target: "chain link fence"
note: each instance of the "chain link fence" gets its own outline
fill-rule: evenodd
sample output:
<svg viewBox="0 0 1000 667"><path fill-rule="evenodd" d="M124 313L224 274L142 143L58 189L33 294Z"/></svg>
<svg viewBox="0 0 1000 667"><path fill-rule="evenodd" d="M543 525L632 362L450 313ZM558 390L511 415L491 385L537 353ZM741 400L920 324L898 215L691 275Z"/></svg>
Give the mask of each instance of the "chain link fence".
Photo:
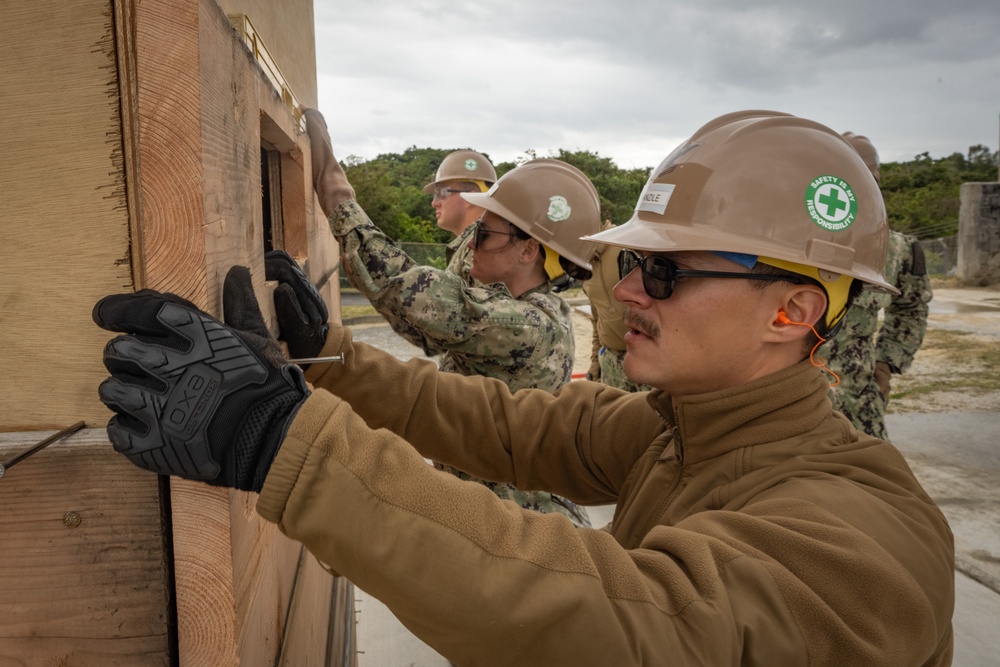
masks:
<svg viewBox="0 0 1000 667"><path fill-rule="evenodd" d="M956 235L931 239L921 239L919 242L923 249L928 273L932 275L955 275L957 271L958 237Z"/></svg>

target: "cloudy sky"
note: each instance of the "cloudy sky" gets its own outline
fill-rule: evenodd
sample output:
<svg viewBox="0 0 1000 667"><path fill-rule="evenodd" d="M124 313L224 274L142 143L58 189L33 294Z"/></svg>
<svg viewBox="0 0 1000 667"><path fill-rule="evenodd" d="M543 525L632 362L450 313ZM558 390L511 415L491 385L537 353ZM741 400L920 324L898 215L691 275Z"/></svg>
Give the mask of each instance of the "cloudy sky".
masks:
<svg viewBox="0 0 1000 667"><path fill-rule="evenodd" d="M996 151L1000 140L1000 2L993 0L689 0L519 0L464 2L428 0L314 0L320 110L326 115L337 156L369 158L410 147L471 148L488 154L496 162L523 158L527 149L545 157L558 149L594 151L625 168L655 166L671 149L709 120L726 112L753 108L783 111L817 120L841 132L848 130L871 137L884 161L909 160L923 151L940 158L981 143Z"/></svg>

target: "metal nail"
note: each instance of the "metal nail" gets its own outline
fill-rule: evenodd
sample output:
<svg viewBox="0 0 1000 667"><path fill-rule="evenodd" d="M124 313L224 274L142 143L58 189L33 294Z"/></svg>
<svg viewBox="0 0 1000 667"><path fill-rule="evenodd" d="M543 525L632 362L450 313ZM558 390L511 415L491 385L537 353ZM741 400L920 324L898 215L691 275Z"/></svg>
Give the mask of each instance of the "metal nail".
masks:
<svg viewBox="0 0 1000 667"><path fill-rule="evenodd" d="M344 363L344 355L342 354L323 357L313 357L289 359L288 361L297 365L317 363L334 362Z"/></svg>
<svg viewBox="0 0 1000 667"><path fill-rule="evenodd" d="M42 440L26 450L1 463L0 464L0 479L4 476L6 470L12 467L17 463L43 449L49 445L72 434L86 426L84 421L80 421L55 433Z"/></svg>

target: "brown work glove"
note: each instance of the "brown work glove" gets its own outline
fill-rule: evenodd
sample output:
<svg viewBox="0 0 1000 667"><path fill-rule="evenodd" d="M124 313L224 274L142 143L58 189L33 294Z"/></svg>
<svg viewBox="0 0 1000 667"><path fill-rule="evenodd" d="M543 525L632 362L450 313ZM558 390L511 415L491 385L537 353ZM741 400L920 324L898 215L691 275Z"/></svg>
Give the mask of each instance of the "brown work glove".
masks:
<svg viewBox="0 0 1000 667"><path fill-rule="evenodd" d="M876 362L875 369L875 379L886 401L889 401L891 378L892 372L890 366L884 362Z"/></svg>
<svg viewBox="0 0 1000 667"><path fill-rule="evenodd" d="M318 110L302 107L311 144L312 170L313 186L325 215L329 216L339 204L355 199L355 193L342 167L335 157L324 117Z"/></svg>

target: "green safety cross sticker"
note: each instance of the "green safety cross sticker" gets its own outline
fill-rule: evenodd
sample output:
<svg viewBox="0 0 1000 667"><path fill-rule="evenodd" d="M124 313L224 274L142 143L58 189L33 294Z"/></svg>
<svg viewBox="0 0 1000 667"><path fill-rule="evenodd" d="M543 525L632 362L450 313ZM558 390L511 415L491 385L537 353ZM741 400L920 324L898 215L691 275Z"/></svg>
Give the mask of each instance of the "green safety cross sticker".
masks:
<svg viewBox="0 0 1000 667"><path fill-rule="evenodd" d="M549 198L549 207L547 211L547 215L548 219L554 222L560 222L569 218L571 214L571 207L566 198L560 195L556 195Z"/></svg>
<svg viewBox="0 0 1000 667"><path fill-rule="evenodd" d="M847 182L837 176L825 175L813 179L807 187L805 195L805 206L810 217L818 226L829 231L841 231L847 229L856 220L858 205L854 191Z"/></svg>

